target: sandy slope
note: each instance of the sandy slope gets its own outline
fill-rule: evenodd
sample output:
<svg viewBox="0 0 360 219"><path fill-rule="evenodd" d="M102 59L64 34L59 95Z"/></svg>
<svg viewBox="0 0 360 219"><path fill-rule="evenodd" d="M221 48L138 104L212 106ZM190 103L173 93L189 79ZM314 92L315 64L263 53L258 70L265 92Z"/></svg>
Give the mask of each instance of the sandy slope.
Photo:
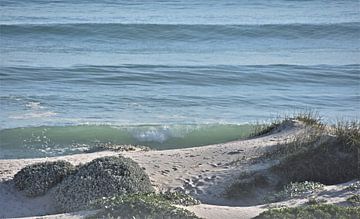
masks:
<svg viewBox="0 0 360 219"><path fill-rule="evenodd" d="M49 215L45 218L72 217L81 217L85 213L56 215L55 205L52 201L50 195L34 198L27 198L15 189L11 179L15 173L25 166L29 164L46 160L51 161L61 159L77 164L87 162L98 157L119 154L132 158L142 166L149 175L154 186L159 190L180 190L190 194L201 200L204 204L188 207L187 208L203 218L251 218L266 210L268 206L261 205L257 206L244 206L240 207L238 203L221 197L224 190L241 172L258 169L267 168L267 163L258 164L250 161L275 145L285 141L297 134L304 131L304 126L296 121L283 126L279 132L263 137L246 140L242 140L225 143L194 148L156 151L114 152L108 151L51 158L0 160L0 218L7 217L27 217L45 215Z"/></svg>

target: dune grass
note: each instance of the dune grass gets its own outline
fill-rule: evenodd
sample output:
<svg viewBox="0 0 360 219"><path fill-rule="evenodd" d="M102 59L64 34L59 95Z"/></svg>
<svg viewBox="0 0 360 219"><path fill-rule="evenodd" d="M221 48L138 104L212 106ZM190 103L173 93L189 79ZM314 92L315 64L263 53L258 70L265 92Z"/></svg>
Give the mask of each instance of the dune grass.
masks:
<svg viewBox="0 0 360 219"><path fill-rule="evenodd" d="M229 198L240 198L252 195L257 190L267 188L275 193L281 193L281 189L289 183L302 183L307 181L316 182L327 185L331 185L346 182L360 178L360 124L358 121L346 122L342 121L332 126L328 125L324 125L319 115L313 112L307 112L298 114L292 117L287 117L281 121L277 121L268 127L279 126L288 121L295 119L302 122L306 125L304 132L293 137L286 142L274 146L267 152L260 157L259 161L276 161L273 166L268 169L247 174L247 176L240 176L229 185L225 191L225 196Z"/></svg>
<svg viewBox="0 0 360 219"><path fill-rule="evenodd" d="M281 121L279 120L275 120L269 123L259 123L257 122L254 126L254 130L250 135L250 137L256 137L265 135L270 133L280 126L281 125Z"/></svg>
<svg viewBox="0 0 360 219"><path fill-rule="evenodd" d="M324 129L323 129L312 137L312 141L302 141L296 142L296 150L289 150L289 148L294 148L291 144L283 146L288 152L281 160L279 164L273 167L272 170L285 178L289 181L315 181L327 184L335 184L344 182L359 178L360 176L359 158L360 152L360 126L359 122L344 122L336 124L330 132Z"/></svg>
<svg viewBox="0 0 360 219"><path fill-rule="evenodd" d="M338 121L336 125L334 126L333 127L334 131L333 131L338 140L341 145L349 149L354 148L360 150L360 121Z"/></svg>
<svg viewBox="0 0 360 219"><path fill-rule="evenodd" d="M308 110L306 111L300 112L296 114L294 114L293 118L306 124L306 125L315 126L321 127L325 125L323 124L322 120L322 116L316 111L312 110Z"/></svg>
<svg viewBox="0 0 360 219"><path fill-rule="evenodd" d="M270 122L261 123L257 122L254 126L255 127L254 131L250 134L250 137L256 137L269 134L275 130L282 125L290 121L295 120L302 122L306 125L321 128L325 127L322 121L322 118L317 111L311 110L307 110L303 112L294 113L293 115L278 116L274 119L270 120Z"/></svg>

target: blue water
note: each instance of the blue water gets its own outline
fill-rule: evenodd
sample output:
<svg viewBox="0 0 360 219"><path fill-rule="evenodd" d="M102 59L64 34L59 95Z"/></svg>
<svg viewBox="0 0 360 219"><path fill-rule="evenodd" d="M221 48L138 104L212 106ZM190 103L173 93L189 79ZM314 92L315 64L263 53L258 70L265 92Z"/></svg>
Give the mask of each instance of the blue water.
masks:
<svg viewBox="0 0 360 219"><path fill-rule="evenodd" d="M360 118L360 4L358 0L335 1L315 0L304 1L286 0L265 1L227 0L131 1L41 0L1 0L0 8L0 158L51 156L66 153L76 153L100 143L127 144L142 144L160 149L201 145L237 139L246 136L251 128L245 124L268 119L281 114L310 109L319 111L329 123L341 118L354 119Z"/></svg>

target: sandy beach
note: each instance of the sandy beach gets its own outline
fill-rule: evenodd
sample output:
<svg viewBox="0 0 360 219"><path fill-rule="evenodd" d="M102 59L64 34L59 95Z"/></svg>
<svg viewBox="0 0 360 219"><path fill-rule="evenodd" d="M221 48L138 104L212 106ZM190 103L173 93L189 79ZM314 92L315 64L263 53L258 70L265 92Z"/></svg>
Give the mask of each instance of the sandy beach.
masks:
<svg viewBox="0 0 360 219"><path fill-rule="evenodd" d="M138 163L150 177L151 182L157 191L180 191L190 195L200 200L202 204L185 207L200 217L205 218L253 218L272 206L297 206L305 203L307 199L299 198L277 203L256 205L250 204L256 202L256 197L252 200L232 200L224 197L224 191L241 173L259 170L265 170L277 161L257 162L256 158L267 152L277 145L287 141L306 131L306 126L299 121L293 121L283 125L277 130L266 136L243 140L234 141L226 143L192 148L156 151L133 151L123 152L105 151L57 157L30 159L16 159L0 160L0 218L13 218L17 217L30 218L81 218L92 212L81 212L62 214L57 214L55 206L49 194L43 196L32 198L27 197L16 189L12 180L14 174L27 165L45 161L66 160L76 165L88 162L96 158L119 154L132 159ZM326 186L319 198L327 199L327 203L341 203L355 193L343 191L343 188L350 183L338 185Z"/></svg>

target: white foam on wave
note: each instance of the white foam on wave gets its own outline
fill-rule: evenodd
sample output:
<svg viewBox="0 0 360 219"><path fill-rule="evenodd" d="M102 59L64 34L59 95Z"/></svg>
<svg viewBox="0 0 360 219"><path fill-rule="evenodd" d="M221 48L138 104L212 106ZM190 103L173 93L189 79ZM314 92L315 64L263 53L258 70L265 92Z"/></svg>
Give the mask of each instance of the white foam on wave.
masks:
<svg viewBox="0 0 360 219"><path fill-rule="evenodd" d="M29 101L25 103L25 105L26 111L30 111L30 112L12 115L8 116L10 117L8 118L21 120L25 119L42 118L48 118L56 115L58 114L52 111L48 111L44 110L47 108L45 106L41 105L41 103L37 101Z"/></svg>
<svg viewBox="0 0 360 219"><path fill-rule="evenodd" d="M9 116L9 118L14 119L26 119L39 118L43 118L47 117L45 118L51 117L57 115L57 113L50 111L47 111L43 112L32 112L19 115L13 115Z"/></svg>
<svg viewBox="0 0 360 219"><path fill-rule="evenodd" d="M134 138L141 142L157 142L162 143L166 141L171 138L184 138L187 134L196 129L200 127L196 126L185 125L181 126L173 126L166 125L162 126L156 126L129 128L128 130L132 135Z"/></svg>
<svg viewBox="0 0 360 219"><path fill-rule="evenodd" d="M31 101L25 104L26 108L30 109L31 110L35 110L44 109L44 106L41 105L40 102L35 102Z"/></svg>

